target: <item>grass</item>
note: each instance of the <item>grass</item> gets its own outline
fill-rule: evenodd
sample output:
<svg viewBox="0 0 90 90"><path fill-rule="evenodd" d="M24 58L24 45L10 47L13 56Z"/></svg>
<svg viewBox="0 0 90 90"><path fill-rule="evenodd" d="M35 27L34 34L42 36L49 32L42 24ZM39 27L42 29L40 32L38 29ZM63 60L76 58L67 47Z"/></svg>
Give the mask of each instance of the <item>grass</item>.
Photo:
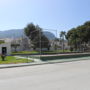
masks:
<svg viewBox="0 0 90 90"><path fill-rule="evenodd" d="M12 54L36 54L40 52L37 51L21 51L17 52L13 52Z"/></svg>
<svg viewBox="0 0 90 90"><path fill-rule="evenodd" d="M46 51L42 52L47 54L48 53L54 54L52 53L63 53L63 50L56 50L52 51ZM72 52L69 50L64 50L64 54L66 52Z"/></svg>
<svg viewBox="0 0 90 90"><path fill-rule="evenodd" d="M17 52L13 52L12 54L14 55L15 54L39 54L41 52L39 51L21 51ZM42 51L42 53L47 54L59 53L63 53L63 50L55 50L53 51ZM70 52L70 50L64 50L64 52Z"/></svg>
<svg viewBox="0 0 90 90"><path fill-rule="evenodd" d="M0 64L13 64L22 63L33 62L32 60L25 59L17 58L13 56L8 56L5 58L5 62L4 60L3 62L0 56Z"/></svg>

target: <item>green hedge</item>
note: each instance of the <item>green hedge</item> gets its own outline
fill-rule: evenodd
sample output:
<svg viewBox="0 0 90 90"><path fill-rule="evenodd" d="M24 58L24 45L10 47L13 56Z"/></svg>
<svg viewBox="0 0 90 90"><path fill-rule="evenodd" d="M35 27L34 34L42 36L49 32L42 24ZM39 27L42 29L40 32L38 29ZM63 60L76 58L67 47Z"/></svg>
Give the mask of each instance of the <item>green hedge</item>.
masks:
<svg viewBox="0 0 90 90"><path fill-rule="evenodd" d="M54 60L63 59L67 59L71 58L69 59L73 58L86 57L90 56L90 54L79 54L77 55L68 55L56 56L42 56L40 59L43 61Z"/></svg>

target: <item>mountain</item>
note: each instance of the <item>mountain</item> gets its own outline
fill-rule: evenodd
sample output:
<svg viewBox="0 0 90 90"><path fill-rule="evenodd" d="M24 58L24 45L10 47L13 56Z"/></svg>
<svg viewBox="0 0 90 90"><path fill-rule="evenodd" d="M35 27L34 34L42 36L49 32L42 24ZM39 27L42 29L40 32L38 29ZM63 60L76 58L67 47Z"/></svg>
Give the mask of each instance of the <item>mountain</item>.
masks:
<svg viewBox="0 0 90 90"><path fill-rule="evenodd" d="M44 34L48 39L52 40L56 38L54 34L48 31L44 31Z"/></svg>
<svg viewBox="0 0 90 90"><path fill-rule="evenodd" d="M0 38L18 38L24 35L24 33L23 29L11 29L13 30L0 31Z"/></svg>
<svg viewBox="0 0 90 90"><path fill-rule="evenodd" d="M24 35L24 30L22 29L11 29L13 30L0 31L0 38L19 38L26 35ZM49 39L51 39L49 40L55 39L55 35L52 33L48 31L44 31L44 35Z"/></svg>

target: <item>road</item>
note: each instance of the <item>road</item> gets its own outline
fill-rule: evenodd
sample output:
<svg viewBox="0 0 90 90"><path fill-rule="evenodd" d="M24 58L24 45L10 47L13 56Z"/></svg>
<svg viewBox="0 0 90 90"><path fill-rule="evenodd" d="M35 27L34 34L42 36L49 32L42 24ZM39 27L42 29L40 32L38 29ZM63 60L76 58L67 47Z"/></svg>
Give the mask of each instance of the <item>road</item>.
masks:
<svg viewBox="0 0 90 90"><path fill-rule="evenodd" d="M0 90L90 90L90 60L85 60L87 61L82 61L72 62L64 63L50 64L42 65L32 66L24 67L12 68L4 69L0 69Z"/></svg>

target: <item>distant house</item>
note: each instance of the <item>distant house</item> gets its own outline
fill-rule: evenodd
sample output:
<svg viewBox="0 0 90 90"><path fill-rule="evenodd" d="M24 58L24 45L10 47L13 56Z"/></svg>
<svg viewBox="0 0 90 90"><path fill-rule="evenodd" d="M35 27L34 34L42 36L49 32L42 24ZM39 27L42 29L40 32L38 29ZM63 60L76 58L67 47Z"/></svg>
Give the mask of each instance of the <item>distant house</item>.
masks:
<svg viewBox="0 0 90 90"><path fill-rule="evenodd" d="M4 41L4 43L0 43L0 54L2 54L2 46L3 47L7 47L5 48L3 50L5 49L5 51L9 56L11 52L20 51L29 50L31 45L30 44L29 39L25 37L20 37L22 38L6 38L0 39L0 41Z"/></svg>
<svg viewBox="0 0 90 90"><path fill-rule="evenodd" d="M28 50L30 49L30 45L29 40L30 39L23 37L15 39L14 38L11 42L12 50L13 53L15 50L15 49L14 45L18 45L16 49L17 51L21 51Z"/></svg>
<svg viewBox="0 0 90 90"><path fill-rule="evenodd" d="M0 44L0 54L4 54L9 55L11 54L11 44L9 43L4 43Z"/></svg>
<svg viewBox="0 0 90 90"><path fill-rule="evenodd" d="M18 51L30 50L31 46L30 48L31 45L28 38L24 37L20 37L22 38L6 38L0 39L0 54L6 53L5 54L9 55L13 52ZM5 42L2 42L3 41Z"/></svg>
<svg viewBox="0 0 90 90"><path fill-rule="evenodd" d="M56 40L51 40L50 42L51 46L51 50L61 50L63 47L62 42L58 39L54 39ZM66 50L70 49L70 46L69 46L67 41L65 39L64 44L64 49L68 49Z"/></svg>

